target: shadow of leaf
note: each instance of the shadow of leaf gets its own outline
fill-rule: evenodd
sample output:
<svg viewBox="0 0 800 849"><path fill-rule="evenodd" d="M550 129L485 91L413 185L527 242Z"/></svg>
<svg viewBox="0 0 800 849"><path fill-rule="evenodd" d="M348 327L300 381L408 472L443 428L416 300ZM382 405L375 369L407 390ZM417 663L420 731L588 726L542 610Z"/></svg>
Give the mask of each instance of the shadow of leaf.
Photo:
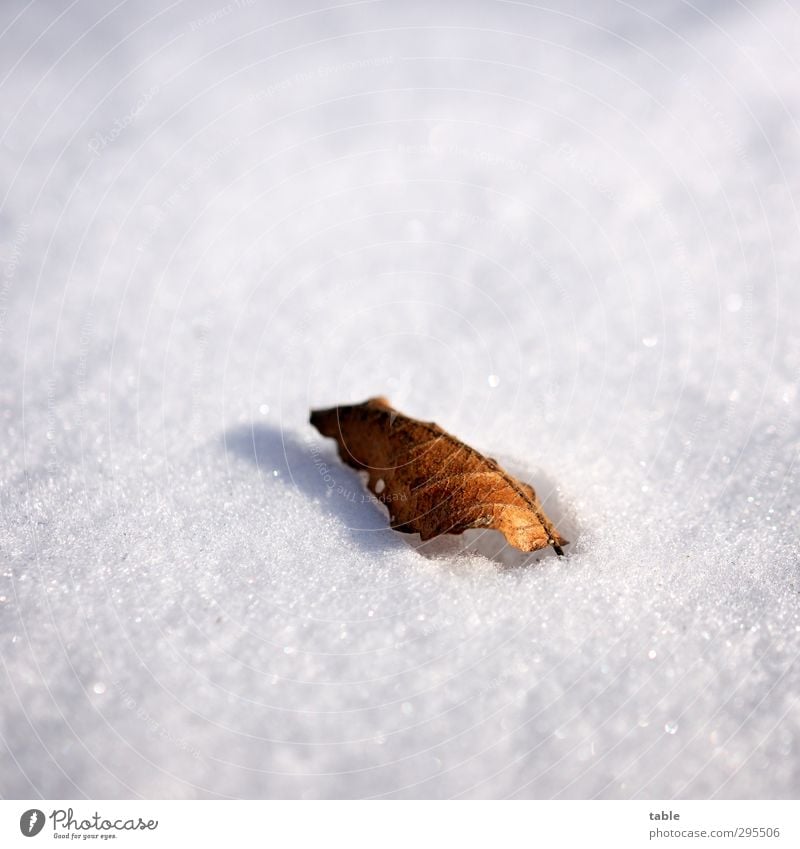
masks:
<svg viewBox="0 0 800 849"><path fill-rule="evenodd" d="M389 528L386 512L380 503L366 490L358 473L341 463L337 457L335 447L311 436L303 440L296 433L267 424L235 426L224 433L222 438L225 450L254 464L263 476L272 478L276 471L278 479L285 485L295 487L318 505L321 510L337 517L359 545L371 551L384 550L388 546L401 546L404 542Z"/></svg>

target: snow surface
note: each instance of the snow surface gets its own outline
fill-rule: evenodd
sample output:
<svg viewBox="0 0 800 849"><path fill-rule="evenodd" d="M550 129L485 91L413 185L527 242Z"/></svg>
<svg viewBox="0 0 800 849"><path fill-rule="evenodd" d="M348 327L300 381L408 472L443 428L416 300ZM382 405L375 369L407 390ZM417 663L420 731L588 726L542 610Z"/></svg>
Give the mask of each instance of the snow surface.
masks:
<svg viewBox="0 0 800 849"><path fill-rule="evenodd" d="M797 192L800 20L790 3L689 3L353 2L325 8L289 2L54 4L5 0L0 8L0 241L1 544L0 613L0 793L6 797L796 797L800 791L798 500L800 308ZM572 544L567 557L514 555L493 532L420 545L386 529L386 517L307 421L309 409L379 394L413 416L435 420L534 483Z"/></svg>

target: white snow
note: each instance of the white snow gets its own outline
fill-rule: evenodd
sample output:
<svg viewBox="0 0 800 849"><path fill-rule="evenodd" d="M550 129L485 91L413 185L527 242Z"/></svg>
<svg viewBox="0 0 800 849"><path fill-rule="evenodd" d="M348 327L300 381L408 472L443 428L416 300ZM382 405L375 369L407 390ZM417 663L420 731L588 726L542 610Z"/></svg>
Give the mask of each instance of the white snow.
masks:
<svg viewBox="0 0 800 849"><path fill-rule="evenodd" d="M790 4L667 3L359 2L330 7L292 2L31 4L10 0L0 5L0 376L1 411L0 794L5 797L795 797L800 786L798 499L800 305L797 195L800 21ZM567 557L516 555L492 532L426 545L387 530L385 514L307 421L309 410L380 394L411 415L434 420L535 483L571 544Z"/></svg>

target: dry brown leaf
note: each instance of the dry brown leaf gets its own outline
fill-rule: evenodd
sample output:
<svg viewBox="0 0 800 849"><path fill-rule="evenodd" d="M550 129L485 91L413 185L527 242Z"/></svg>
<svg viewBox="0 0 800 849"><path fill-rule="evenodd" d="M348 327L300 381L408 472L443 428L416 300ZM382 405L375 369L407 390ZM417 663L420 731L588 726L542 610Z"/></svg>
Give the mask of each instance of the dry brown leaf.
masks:
<svg viewBox="0 0 800 849"><path fill-rule="evenodd" d="M551 545L559 555L563 554L561 546L567 544L544 513L533 488L507 473L492 459L486 457L431 422L424 422L408 417L394 409L385 398L373 398L363 403L312 411L310 420L320 433L336 440L341 458L352 467L369 472L369 490L389 508L392 529L408 533L418 532L424 541L444 533L458 534L469 528L489 528L501 531L511 545L523 551L534 551Z"/></svg>

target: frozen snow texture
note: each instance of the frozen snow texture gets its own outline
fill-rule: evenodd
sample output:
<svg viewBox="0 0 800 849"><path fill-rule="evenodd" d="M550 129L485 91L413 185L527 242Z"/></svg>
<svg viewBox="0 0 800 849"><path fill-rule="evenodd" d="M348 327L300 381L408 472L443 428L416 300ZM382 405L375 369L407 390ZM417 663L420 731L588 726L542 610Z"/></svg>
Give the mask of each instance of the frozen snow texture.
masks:
<svg viewBox="0 0 800 849"><path fill-rule="evenodd" d="M800 306L797 192L800 23L792 4L576 3L355 3L320 9L292 2L31 4L10 0L0 6L0 180L2 460L0 618L0 792L3 796L784 797L800 788L798 501ZM435 420L535 482L575 540L566 559L512 556L494 534L419 547L386 529L385 517L307 423L308 408L361 400L383 393L408 414Z"/></svg>

